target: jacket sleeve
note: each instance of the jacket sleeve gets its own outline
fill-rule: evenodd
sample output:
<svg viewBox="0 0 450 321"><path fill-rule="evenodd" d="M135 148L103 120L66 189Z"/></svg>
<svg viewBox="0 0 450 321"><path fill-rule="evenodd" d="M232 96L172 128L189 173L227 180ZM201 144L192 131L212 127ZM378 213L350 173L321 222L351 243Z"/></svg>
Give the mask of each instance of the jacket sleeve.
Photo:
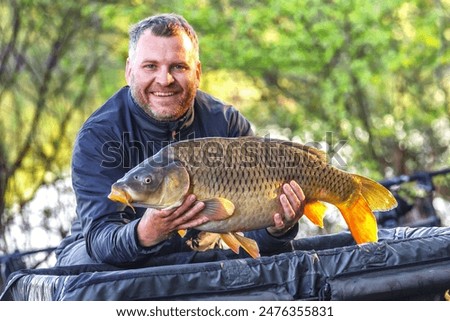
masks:
<svg viewBox="0 0 450 321"><path fill-rule="evenodd" d="M87 252L95 261L115 265L124 265L139 261L149 254L166 250L177 251L181 245L180 238L175 237L152 247L144 248L137 242L136 227L144 209L137 209L137 215L121 204L109 200L108 196L112 184L124 174L122 163L124 155L120 146L121 142L111 137L105 138L98 134L101 130L84 129L78 136L75 143L72 160L72 182L76 197L77 205L77 214L81 222L83 234L86 241Z"/></svg>
<svg viewBox="0 0 450 321"><path fill-rule="evenodd" d="M228 126L228 137L252 136L254 135L250 122L237 110L234 107L230 106L226 111L226 115Z"/></svg>
<svg viewBox="0 0 450 321"><path fill-rule="evenodd" d="M283 235L278 237L273 236L266 230L268 229L263 229L246 232L245 236L255 240L258 244L259 249L261 255L272 255L288 248L290 243L296 236L298 232L299 228L298 221L290 230Z"/></svg>

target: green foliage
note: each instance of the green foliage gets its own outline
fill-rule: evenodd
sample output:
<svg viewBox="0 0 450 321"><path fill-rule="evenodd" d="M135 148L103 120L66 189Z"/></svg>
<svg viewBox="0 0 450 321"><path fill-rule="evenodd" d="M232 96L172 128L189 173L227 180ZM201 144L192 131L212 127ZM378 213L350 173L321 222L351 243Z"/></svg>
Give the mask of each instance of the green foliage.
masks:
<svg viewBox="0 0 450 321"><path fill-rule="evenodd" d="M108 34L95 10L97 4L86 1L75 3L58 2L41 0L31 1L11 0L1 4L0 39L0 128L0 233L1 235L23 206L33 198L35 193L42 185L51 183L64 176L70 163L72 143L81 123L92 110L85 102L88 98L94 105L96 89L91 82L101 63L107 64L108 60L103 58L108 46L99 36Z"/></svg>
<svg viewBox="0 0 450 321"><path fill-rule="evenodd" d="M448 80L449 55L448 42L449 3L424 1L338 1L328 2L312 1L260 1L249 3L221 1L210 5L220 12L210 14L211 8L205 8L187 16L199 30L202 46L202 59L206 73L215 70L231 70L230 77L244 77L260 91L260 99L240 107L263 133L268 125L291 128L291 136L310 137L319 141L329 131L346 140L353 150L351 161L355 170L366 171L371 177L380 178L387 174L401 174L423 169L440 168L450 165L447 139L448 135L449 95L450 84ZM217 94L230 99L222 88ZM241 70L238 75L232 70ZM435 130L438 123L440 130Z"/></svg>

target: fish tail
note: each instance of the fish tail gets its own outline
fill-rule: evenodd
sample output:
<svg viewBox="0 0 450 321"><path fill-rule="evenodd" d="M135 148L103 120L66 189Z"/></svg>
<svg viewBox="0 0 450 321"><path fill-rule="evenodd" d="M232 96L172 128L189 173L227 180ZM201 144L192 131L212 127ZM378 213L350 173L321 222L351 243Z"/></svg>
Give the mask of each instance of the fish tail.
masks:
<svg viewBox="0 0 450 321"><path fill-rule="evenodd" d="M343 216L348 226L353 237L358 244L370 242L378 242L378 228L376 218L364 197L360 194L353 198L353 202L349 201L342 203L336 205Z"/></svg>
<svg viewBox="0 0 450 321"><path fill-rule="evenodd" d="M395 198L389 190L379 183L368 178L360 175L352 174L354 179L360 184L360 190L362 195L367 202L369 207L373 211L387 211L392 209L397 206L397 202Z"/></svg>
<svg viewBox="0 0 450 321"><path fill-rule="evenodd" d="M352 174L359 188L347 201L337 204L336 205L342 214L355 240L358 244L362 243L378 241L377 225L377 221L373 211L385 211L393 209L397 206L397 201L388 189L377 182L363 176Z"/></svg>

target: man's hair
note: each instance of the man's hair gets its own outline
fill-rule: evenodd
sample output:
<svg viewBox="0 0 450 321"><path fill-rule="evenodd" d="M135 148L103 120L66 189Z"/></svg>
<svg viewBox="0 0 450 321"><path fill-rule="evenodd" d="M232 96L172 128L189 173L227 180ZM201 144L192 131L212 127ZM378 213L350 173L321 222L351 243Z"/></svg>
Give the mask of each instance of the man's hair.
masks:
<svg viewBox="0 0 450 321"><path fill-rule="evenodd" d="M185 18L176 14L171 13L167 14L154 15L140 21L131 27L129 33L129 58L133 57L140 37L146 29L151 31L153 35L163 37L170 37L184 33L189 37L194 47L196 59L199 60L199 46L197 34L191 25L187 22Z"/></svg>

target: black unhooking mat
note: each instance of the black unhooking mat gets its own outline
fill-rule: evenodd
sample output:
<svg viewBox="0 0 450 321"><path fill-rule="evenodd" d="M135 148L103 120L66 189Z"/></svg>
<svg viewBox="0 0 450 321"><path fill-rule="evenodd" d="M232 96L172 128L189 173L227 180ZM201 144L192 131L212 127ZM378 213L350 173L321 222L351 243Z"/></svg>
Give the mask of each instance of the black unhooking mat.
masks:
<svg viewBox="0 0 450 321"><path fill-rule="evenodd" d="M444 294L450 287L450 227L432 227L412 228L401 227L379 230L379 242L355 246L350 234L346 232L324 236L319 236L295 240L278 253L257 259L235 257L230 251L218 250L176 254L149 260L146 267L131 269L121 269L106 265L98 265L21 270L12 274L0 299L5 300L443 300Z"/></svg>

